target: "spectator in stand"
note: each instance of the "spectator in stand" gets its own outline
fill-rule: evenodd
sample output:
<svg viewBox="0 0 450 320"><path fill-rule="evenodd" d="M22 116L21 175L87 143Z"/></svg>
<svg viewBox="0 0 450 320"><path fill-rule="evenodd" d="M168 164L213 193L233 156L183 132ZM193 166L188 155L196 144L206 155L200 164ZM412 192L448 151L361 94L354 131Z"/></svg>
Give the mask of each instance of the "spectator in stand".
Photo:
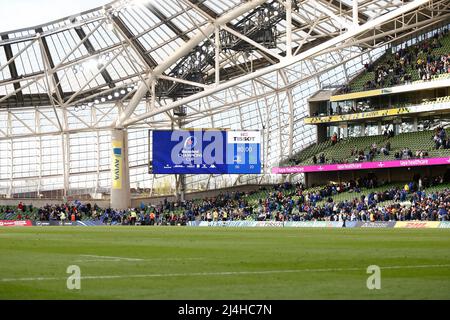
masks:
<svg viewBox="0 0 450 320"><path fill-rule="evenodd" d="M312 159L313 163L316 164L317 164L317 158L315 154Z"/></svg>
<svg viewBox="0 0 450 320"><path fill-rule="evenodd" d="M152 211L150 214L149 219L150 217L150 225L154 225L155 223L155 213Z"/></svg>
<svg viewBox="0 0 450 320"><path fill-rule="evenodd" d="M346 84L345 84L342 88L341 90L343 94L348 93L351 91L349 86Z"/></svg>
<svg viewBox="0 0 450 320"><path fill-rule="evenodd" d="M443 220L448 220L448 213L450 209L450 190L446 189L436 192L426 192L428 187L444 183L444 176L439 176L431 178L416 176L402 188L393 187L380 191L374 192L370 190L352 200L342 201L335 201L333 197L344 192L362 192L362 188L372 188L377 187L381 184L373 175L337 184L331 184L312 190L307 190L300 182L295 185L288 183L278 185L266 190L260 197L255 208L247 202L252 193L234 192L219 195L213 198L198 199L194 201L176 202L166 202L156 206L146 206L145 210L155 214L155 224L185 224L187 220L192 221L212 220L212 212L219 212L216 221L235 220L309 221L313 220L328 221L343 221L347 218L352 221L363 221L428 220L432 221ZM133 209L119 211L110 208L104 209L94 206L91 210L97 210L100 221L111 221L111 224L121 224L126 225L130 223L130 213ZM62 205L49 205L36 209L44 216L48 215L56 219L68 210L67 214L75 215L74 206L67 203ZM140 214L139 222L146 225L150 224L148 216ZM16 208L0 208L0 212L21 212ZM180 209L184 212L179 215L173 211ZM386 205L387 200L390 204Z"/></svg>
<svg viewBox="0 0 450 320"><path fill-rule="evenodd" d="M448 147L448 143L447 142L448 140L446 134L446 130L442 127L439 126L435 131L435 135L433 136L433 140L435 144L436 149L440 149L441 147L445 149Z"/></svg>
<svg viewBox="0 0 450 320"><path fill-rule="evenodd" d="M448 212L445 205L443 203L441 204L440 204L438 212L440 222L441 221L445 221L447 220Z"/></svg>
<svg viewBox="0 0 450 320"><path fill-rule="evenodd" d="M335 145L336 144L338 140L337 133L334 133L331 138L332 145Z"/></svg>
<svg viewBox="0 0 450 320"><path fill-rule="evenodd" d="M450 54L446 54L434 56L431 51L442 46L439 39L448 34L448 31L445 30L436 34L431 38L406 48L402 48L392 55L388 55L388 58L384 60L375 67L373 80L368 80L364 85L364 90L368 90L383 87L387 85L392 86L412 82L412 76L406 73L406 68L411 67L417 70L420 79L424 81L430 81L434 75L449 73L449 64ZM372 64L365 64L365 71L374 70Z"/></svg>
<svg viewBox="0 0 450 320"><path fill-rule="evenodd" d="M433 138L433 140L435 144L435 148L438 149L441 147L442 143L442 142L437 133L436 133Z"/></svg>
<svg viewBox="0 0 450 320"><path fill-rule="evenodd" d="M377 144L374 142L371 146L371 147L370 149L373 154L376 154L378 151Z"/></svg>
<svg viewBox="0 0 450 320"><path fill-rule="evenodd" d="M319 157L319 162L320 164L324 164L326 161L324 153L322 153Z"/></svg>
<svg viewBox="0 0 450 320"><path fill-rule="evenodd" d="M389 153L390 145L388 149L388 147L387 143L380 149L380 153L381 153L386 156L390 154Z"/></svg>

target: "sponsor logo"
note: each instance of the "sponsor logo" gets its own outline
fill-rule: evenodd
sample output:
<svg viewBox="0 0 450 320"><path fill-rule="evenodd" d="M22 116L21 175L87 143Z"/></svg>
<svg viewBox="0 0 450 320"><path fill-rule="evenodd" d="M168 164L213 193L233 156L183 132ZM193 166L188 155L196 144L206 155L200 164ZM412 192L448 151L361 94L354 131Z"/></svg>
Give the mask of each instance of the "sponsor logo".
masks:
<svg viewBox="0 0 450 320"><path fill-rule="evenodd" d="M356 225L362 228L393 228L395 225L395 221L379 221L375 222L360 222Z"/></svg>
<svg viewBox="0 0 450 320"><path fill-rule="evenodd" d="M48 222L36 221L35 224L37 226L49 226L51 225L50 222Z"/></svg>
<svg viewBox="0 0 450 320"><path fill-rule="evenodd" d="M439 228L450 228L450 221L442 221L441 223L440 221Z"/></svg>
<svg viewBox="0 0 450 320"><path fill-rule="evenodd" d="M285 226L288 227L295 227L299 228L304 227L306 228L311 227L326 227L326 223L322 221L289 221L291 222L286 222Z"/></svg>
<svg viewBox="0 0 450 320"><path fill-rule="evenodd" d="M33 225L38 226L73 226L77 225L77 222L73 222L69 221L70 222L65 222L54 220L50 220L52 221L37 221L33 222Z"/></svg>
<svg viewBox="0 0 450 320"><path fill-rule="evenodd" d="M360 169L362 168L362 164L360 163L354 163L350 164L341 164L337 165L337 169L339 170L346 169Z"/></svg>
<svg viewBox="0 0 450 320"><path fill-rule="evenodd" d="M194 136L190 136L185 140L184 145L184 149L188 149L190 150L194 148L197 144L197 141Z"/></svg>
<svg viewBox="0 0 450 320"><path fill-rule="evenodd" d="M436 228L439 226L440 222L438 221L399 221L395 223L395 228Z"/></svg>
<svg viewBox="0 0 450 320"><path fill-rule="evenodd" d="M8 227L13 226L32 226L32 222L29 220L0 220L0 226Z"/></svg>
<svg viewBox="0 0 450 320"><path fill-rule="evenodd" d="M122 155L123 151L123 147L122 142L116 140L112 140L112 164L111 168L112 172L112 185L113 189L121 189L122 187L122 165L123 159Z"/></svg>
<svg viewBox="0 0 450 320"><path fill-rule="evenodd" d="M279 221L258 221L255 226L258 227L283 227L284 225L284 223Z"/></svg>
<svg viewBox="0 0 450 320"><path fill-rule="evenodd" d="M115 156L121 156L122 154L122 149L120 148L113 148L113 152Z"/></svg>
<svg viewBox="0 0 450 320"><path fill-rule="evenodd" d="M400 166L419 166L428 165L428 160L424 159L425 160L418 159L416 160L401 160L400 162Z"/></svg>
<svg viewBox="0 0 450 320"><path fill-rule="evenodd" d="M261 141L261 133L258 131L228 131L227 134L227 143L232 144L259 144Z"/></svg>
<svg viewBox="0 0 450 320"><path fill-rule="evenodd" d="M256 137L234 137L234 142L254 142L256 139Z"/></svg>

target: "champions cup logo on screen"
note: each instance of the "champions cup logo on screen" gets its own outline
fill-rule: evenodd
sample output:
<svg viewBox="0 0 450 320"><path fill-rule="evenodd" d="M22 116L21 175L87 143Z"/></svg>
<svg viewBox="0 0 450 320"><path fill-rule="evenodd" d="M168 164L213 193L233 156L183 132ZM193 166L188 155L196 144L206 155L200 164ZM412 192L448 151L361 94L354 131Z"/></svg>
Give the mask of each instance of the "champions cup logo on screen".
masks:
<svg viewBox="0 0 450 320"><path fill-rule="evenodd" d="M185 141L184 145L184 149L191 149L195 147L197 143L197 142L194 136L189 136Z"/></svg>
<svg viewBox="0 0 450 320"><path fill-rule="evenodd" d="M171 142L179 142L172 148L171 155L171 162L175 165L200 165L207 164L209 165L223 163L223 156L224 140L221 131L205 131L199 130L191 132L180 130L178 131L173 131L171 135Z"/></svg>

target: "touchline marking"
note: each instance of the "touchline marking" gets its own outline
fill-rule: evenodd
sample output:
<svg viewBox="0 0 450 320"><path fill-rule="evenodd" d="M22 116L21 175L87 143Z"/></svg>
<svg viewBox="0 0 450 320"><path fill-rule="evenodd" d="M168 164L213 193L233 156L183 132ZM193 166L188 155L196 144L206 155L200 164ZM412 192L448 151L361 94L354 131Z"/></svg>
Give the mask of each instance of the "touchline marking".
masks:
<svg viewBox="0 0 450 320"><path fill-rule="evenodd" d="M111 259L119 261L119 260L132 261L143 261L143 259L133 258L119 257L107 256L89 255L79 255L83 257L93 258L102 259L106 259L111 260Z"/></svg>
<svg viewBox="0 0 450 320"><path fill-rule="evenodd" d="M75 262L117 262L138 261L169 261L190 260L204 260L204 258L158 258L146 259L132 258L120 257L104 256L100 256L85 254L80 255L80 257L92 258L90 259L83 259L75 260Z"/></svg>
<svg viewBox="0 0 450 320"><path fill-rule="evenodd" d="M94 276L81 276L80 280L90 280L113 279L136 278L178 277L201 276L216 276L239 275L247 275L270 274L309 272L328 272L351 271L366 271L366 268L328 268L324 269L300 269L253 271L240 271L218 272L185 273L166 273L156 274L116 275ZM29 277L27 278L2 278L0 281L5 282L32 281L66 280L66 277ZM380 269L404 269L427 268L450 268L450 264L445 264L443 265L424 265L390 266L380 267Z"/></svg>
<svg viewBox="0 0 450 320"><path fill-rule="evenodd" d="M204 260L204 258L156 258L148 259L122 258L118 257L116 258L110 257L106 258L106 259L102 257L101 259L81 259L73 261L75 262L82 262L80 263L89 262L134 262L139 261L146 262L169 261L200 260ZM87 255L83 255L81 256L88 257ZM91 256L94 257L98 257L96 256Z"/></svg>

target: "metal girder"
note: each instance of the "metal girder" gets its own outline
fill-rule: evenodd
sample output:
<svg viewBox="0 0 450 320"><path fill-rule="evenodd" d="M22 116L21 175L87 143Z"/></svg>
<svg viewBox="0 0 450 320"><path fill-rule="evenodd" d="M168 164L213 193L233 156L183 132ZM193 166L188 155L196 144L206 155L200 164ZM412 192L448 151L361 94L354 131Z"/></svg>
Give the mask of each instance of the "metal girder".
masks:
<svg viewBox="0 0 450 320"><path fill-rule="evenodd" d="M157 62L148 54L145 53L146 51L142 44L135 38L129 29L124 23L121 18L113 15L112 14L111 18L114 23L125 38L129 40L133 47L135 51L139 56L145 63L148 68L148 69L152 69L157 66Z"/></svg>
<svg viewBox="0 0 450 320"><path fill-rule="evenodd" d="M11 46L8 42L4 47L5 54L7 61L12 60L8 65L11 76L13 80L18 80L19 78L15 61L13 58L14 57ZM20 82L14 82L13 87L14 85L14 90L17 91L15 99L15 103L20 104L18 103L22 104L24 100L23 94L21 90L20 91L21 87ZM2 41L3 40L8 40L9 36L5 34L1 36Z"/></svg>
<svg viewBox="0 0 450 320"><path fill-rule="evenodd" d="M383 24L422 5L426 4L430 0L415 0L397 9L376 18L362 25L356 27L339 36L333 38L295 56L288 57L276 64L259 70L210 88L188 97L174 102L166 106L150 112L145 113L134 118L126 120L132 113L134 109L127 113L125 117L121 117L118 123L122 126L127 126L149 117L169 111L179 106L196 100L219 91L226 89L244 82L264 75L269 73L289 66L299 62L322 51L332 47L349 39L357 36L365 32ZM349 46L352 44L346 44Z"/></svg>
<svg viewBox="0 0 450 320"><path fill-rule="evenodd" d="M45 37L41 37L42 44L44 53L48 61L49 65L52 69L56 67L55 66L52 56L51 56L47 41ZM56 85L56 88L60 98L63 99L64 95L57 72L53 72L52 76ZM35 31L40 34L44 33L42 27L38 27Z"/></svg>
<svg viewBox="0 0 450 320"><path fill-rule="evenodd" d="M197 7L202 11L208 15L210 17L214 19L218 17L217 13L203 3L206 0L185 0L188 2Z"/></svg>
<svg viewBox="0 0 450 320"><path fill-rule="evenodd" d="M148 89L157 78L166 70L177 61L189 52L206 38L213 33L216 27L227 23L261 4L267 0L251 0L233 9L222 16L218 17L213 23L208 23L205 27L201 28L197 34L187 42L176 50L171 56L152 70L149 75L145 83L140 84L135 94L127 106L123 111L118 118L116 125L119 128L123 127L123 122L130 117L141 100L148 91Z"/></svg>
<svg viewBox="0 0 450 320"><path fill-rule="evenodd" d="M72 91L68 91L63 93L62 100L69 100L72 96L77 95L76 103L82 102L85 100L93 99L98 96L108 94L108 93L121 88L122 86L119 87L115 86L114 88L110 88L105 90L100 87L90 89L79 93ZM46 107L51 105L50 99L47 93L34 93L30 94L23 95L24 99L20 106L25 108L37 106ZM0 109L10 107L17 102L13 95L9 97L3 100L4 96L0 96Z"/></svg>
<svg viewBox="0 0 450 320"><path fill-rule="evenodd" d="M154 14L159 19L164 22L167 27L171 30L180 38L186 42L189 41L189 37L180 29L168 18L158 9L151 3L147 2L143 5Z"/></svg>
<svg viewBox="0 0 450 320"><path fill-rule="evenodd" d="M348 6L348 5L341 1L335 0L325 0L323 1L330 5L336 9L341 9L346 12L352 12L352 7ZM371 18L363 13L359 12L358 12L358 19L364 23L365 23ZM352 0L354 1L356 0Z"/></svg>
<svg viewBox="0 0 450 320"><path fill-rule="evenodd" d="M86 34L82 28L81 26L77 28L75 28L75 31L81 41L85 40L84 41L83 44L86 49L88 53L92 55L96 53L96 51L94 47L90 41L89 38L86 38ZM114 88L116 86L115 85L110 75L106 69L101 72L101 74L103 78L110 88Z"/></svg>

